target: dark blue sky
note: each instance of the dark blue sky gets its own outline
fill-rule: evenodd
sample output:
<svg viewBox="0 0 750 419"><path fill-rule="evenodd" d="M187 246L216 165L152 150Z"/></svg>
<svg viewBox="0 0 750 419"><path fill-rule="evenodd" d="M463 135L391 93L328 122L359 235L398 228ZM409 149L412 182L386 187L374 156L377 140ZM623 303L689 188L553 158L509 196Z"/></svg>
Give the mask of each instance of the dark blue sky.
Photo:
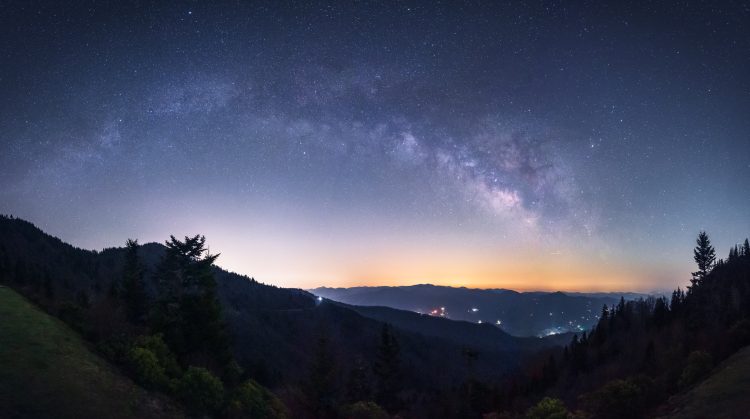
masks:
<svg viewBox="0 0 750 419"><path fill-rule="evenodd" d="M647 2L341 2L337 3L231 2L36 3L2 2L0 15L0 212L18 215L79 246L97 248L122 244L127 237L161 241L169 234L205 233L213 249L222 253L219 264L281 286L300 286L428 282L456 285L557 289L668 289L689 279L692 242L699 229L707 229L722 255L750 232L750 11L746 2Z"/></svg>

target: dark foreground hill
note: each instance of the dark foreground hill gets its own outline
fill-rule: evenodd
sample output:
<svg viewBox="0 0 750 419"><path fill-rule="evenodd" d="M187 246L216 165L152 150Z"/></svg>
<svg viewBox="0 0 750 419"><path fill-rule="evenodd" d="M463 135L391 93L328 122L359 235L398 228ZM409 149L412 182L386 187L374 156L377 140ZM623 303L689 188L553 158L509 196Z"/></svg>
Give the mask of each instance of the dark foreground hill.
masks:
<svg viewBox="0 0 750 419"><path fill-rule="evenodd" d="M750 347L745 347L716 367L709 377L695 387L684 393L671 398L662 410L670 411L662 418L669 419L710 418L719 419L738 419L747 418L750 413Z"/></svg>
<svg viewBox="0 0 750 419"><path fill-rule="evenodd" d="M80 336L61 321L45 313L9 288L0 285L0 418L16 418L175 418L184 417L180 410L167 398L148 392L135 384L102 358L90 350L88 345Z"/></svg>

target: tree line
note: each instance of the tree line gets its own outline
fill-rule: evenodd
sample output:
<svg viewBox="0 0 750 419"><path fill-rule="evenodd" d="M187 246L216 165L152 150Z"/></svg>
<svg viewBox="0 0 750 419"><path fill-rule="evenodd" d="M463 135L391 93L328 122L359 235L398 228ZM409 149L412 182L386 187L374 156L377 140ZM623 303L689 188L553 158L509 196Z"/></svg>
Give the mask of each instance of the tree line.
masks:
<svg viewBox="0 0 750 419"><path fill-rule="evenodd" d="M8 240L0 241L0 279L72 326L143 386L172 396L194 414L221 417L302 417L345 418L402 416L407 417L636 417L656 413L668 397L701 381L713 366L750 342L750 246L747 240L731 248L727 257L719 260L707 234L700 232L692 255L697 267L686 289L677 289L670 296L626 301L603 307L595 328L574 336L564 348L547 350L524 361L518 373L488 381L478 379L473 367L485 354L467 346L461 350L466 379L449 388L422 390L406 376L399 330L383 324L379 334L370 336L372 349L350 361L339 356L349 348L336 348L334 331L323 327L305 350L311 354L311 363L292 367L303 371L301 382L264 376L263 358L239 364L233 355L232 332L227 329L226 312L243 303L274 310L299 309L298 294L262 286L241 287L229 280L223 306L218 297L215 263L217 256L208 253L204 236L167 239L162 253L147 252L134 240L128 240L125 248L92 252L74 248L42 234L29 223L15 222L12 227L30 243L28 249ZM0 235L10 237L7 224L0 222ZM260 382L277 389L275 395ZM242 342L262 346L265 342Z"/></svg>
<svg viewBox="0 0 750 419"><path fill-rule="evenodd" d="M658 410L671 395L689 388L704 379L715 365L750 343L750 243L746 238L742 244L732 246L726 259L717 259L715 250L706 232L699 232L692 255L697 267L686 290L678 288L670 296L626 301L622 299L612 307L603 306L597 325L592 330L574 336L562 351L554 351L541 355L527 366L526 372L509 380L495 396L495 417L515 417L523 414L530 418L629 418L666 414Z"/></svg>
<svg viewBox="0 0 750 419"><path fill-rule="evenodd" d="M172 236L164 244L163 253L150 270L143 261L143 251L137 240L127 240L125 248L93 252L74 248L40 232L30 223L15 219L13 225L31 244L32 250L5 240L0 243L0 282L10 286L70 325L95 345L99 353L117 365L143 387L172 397L183 405L190 415L238 418L274 418L305 415L312 417L384 417L403 408L400 351L399 342L391 327L385 323L377 340L374 359L360 358L352 365L341 364L334 356L325 332L316 346L312 364L302 383L283 382L283 387L292 388L284 401L254 379L254 375L240 366L233 355L231 334L224 319L222 304L218 298L214 264L219 255L208 254L205 236L197 235L180 240ZM261 293L242 299L241 304L277 305L283 309L287 304L297 305L286 292L282 298L274 295L274 288L264 286ZM345 382L338 382L339 370L350 371ZM43 252L52 243L59 255ZM253 371L263 371L260 358L253 367ZM240 297L246 297L247 289L240 286ZM0 223L0 234L9 225Z"/></svg>

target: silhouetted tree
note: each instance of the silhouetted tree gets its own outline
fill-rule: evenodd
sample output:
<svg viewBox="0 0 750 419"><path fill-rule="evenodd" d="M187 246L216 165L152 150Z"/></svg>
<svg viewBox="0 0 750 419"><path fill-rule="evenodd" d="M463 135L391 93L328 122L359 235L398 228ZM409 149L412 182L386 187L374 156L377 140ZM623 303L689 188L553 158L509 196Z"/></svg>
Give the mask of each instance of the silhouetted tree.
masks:
<svg viewBox="0 0 750 419"><path fill-rule="evenodd" d="M197 235L193 237L185 237L185 241L179 241L172 235L166 243L166 252L158 268L157 274L159 282L160 296L153 318L154 329L164 334L165 340L171 349L177 353L184 364L203 365L221 371L230 363L231 357L224 324L221 318L221 307L216 294L216 282L213 275L212 266L218 255L209 255L205 245L205 237Z"/></svg>
<svg viewBox="0 0 750 419"><path fill-rule="evenodd" d="M139 245L137 240L128 239L126 243L125 265L124 266L122 282L118 293L124 302L128 320L134 323L140 323L144 321L146 316L148 307L147 296L145 285L143 268L140 263L138 253Z"/></svg>
<svg viewBox="0 0 750 419"><path fill-rule="evenodd" d="M685 297L685 293L679 287L673 291L670 303L670 311L676 314L680 312Z"/></svg>
<svg viewBox="0 0 750 419"><path fill-rule="evenodd" d="M739 246L735 245L731 247L730 246L730 250L728 254L727 262L730 262L735 261L740 258L739 257L740 255L740 251Z"/></svg>
<svg viewBox="0 0 750 419"><path fill-rule="evenodd" d="M714 264L716 258L714 249L706 232L701 230L696 241L696 246L694 250L694 259L698 266L698 270L692 273L693 278L691 280L691 290L704 279Z"/></svg>
<svg viewBox="0 0 750 419"><path fill-rule="evenodd" d="M606 304L602 308L601 314L599 320L592 333L592 340L596 345L600 345L606 340L607 334L607 328L609 321L609 310Z"/></svg>
<svg viewBox="0 0 750 419"><path fill-rule="evenodd" d="M657 328L663 327L666 321L668 313L668 309L665 298L661 297L656 299L653 310L653 321Z"/></svg>

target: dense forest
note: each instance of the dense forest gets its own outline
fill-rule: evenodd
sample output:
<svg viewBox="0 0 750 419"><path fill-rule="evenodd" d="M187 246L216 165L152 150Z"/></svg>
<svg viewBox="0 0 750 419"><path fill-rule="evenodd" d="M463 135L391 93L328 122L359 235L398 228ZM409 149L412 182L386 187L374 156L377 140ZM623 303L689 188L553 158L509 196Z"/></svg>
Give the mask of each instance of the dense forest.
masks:
<svg viewBox="0 0 750 419"><path fill-rule="evenodd" d="M746 238L743 244L732 247L726 259L718 259L706 233L702 231L697 238L693 256L697 266L687 290L676 289L669 298L652 298L626 302L622 300L613 307L604 306L598 323L594 329L573 338L563 350L540 355L535 363L528 365L526 373L509 380L496 402L496 417L513 417L536 400L542 400L527 411L529 417L626 418L659 416L667 414L672 407L666 402L670 395L689 389L706 377L715 365L750 343L750 244Z"/></svg>
<svg viewBox="0 0 750 419"><path fill-rule="evenodd" d="M54 316L58 317L80 332L96 350L145 387L182 401L188 411L219 417L357 417L400 413L411 416L428 415L441 409L440 401L448 390L460 385L470 373L466 352L467 331L485 356L471 363L478 376L488 380L514 373L525 355L541 346L511 337L491 325L457 324L445 331L430 325L424 333L409 332L363 316L345 305L318 298L306 291L273 287L213 266L216 255L207 255L203 237L171 238L163 245L154 243L140 245L135 241L128 241L125 248L112 248L97 252L75 248L45 233L26 221L10 217L0 217L0 279Z"/></svg>
<svg viewBox="0 0 750 419"><path fill-rule="evenodd" d="M706 233L700 233L693 255L698 267L687 290L676 289L670 298L647 298L603 307L598 324L563 347L525 346L509 336L499 336L496 346L461 344L444 336L426 335L365 317L344 305L318 299L303 291L272 287L214 267L218 255L209 254L204 236L170 238L162 245L127 240L125 247L95 252L74 248L18 218L0 217L0 281L75 328L98 352L147 389L175 399L190 415L235 418L319 417L323 418L434 417L480 417L597 418L654 416L665 413L669 396L688 389L707 376L713 367L750 342L750 247L747 241L731 250L727 259L718 259Z"/></svg>

